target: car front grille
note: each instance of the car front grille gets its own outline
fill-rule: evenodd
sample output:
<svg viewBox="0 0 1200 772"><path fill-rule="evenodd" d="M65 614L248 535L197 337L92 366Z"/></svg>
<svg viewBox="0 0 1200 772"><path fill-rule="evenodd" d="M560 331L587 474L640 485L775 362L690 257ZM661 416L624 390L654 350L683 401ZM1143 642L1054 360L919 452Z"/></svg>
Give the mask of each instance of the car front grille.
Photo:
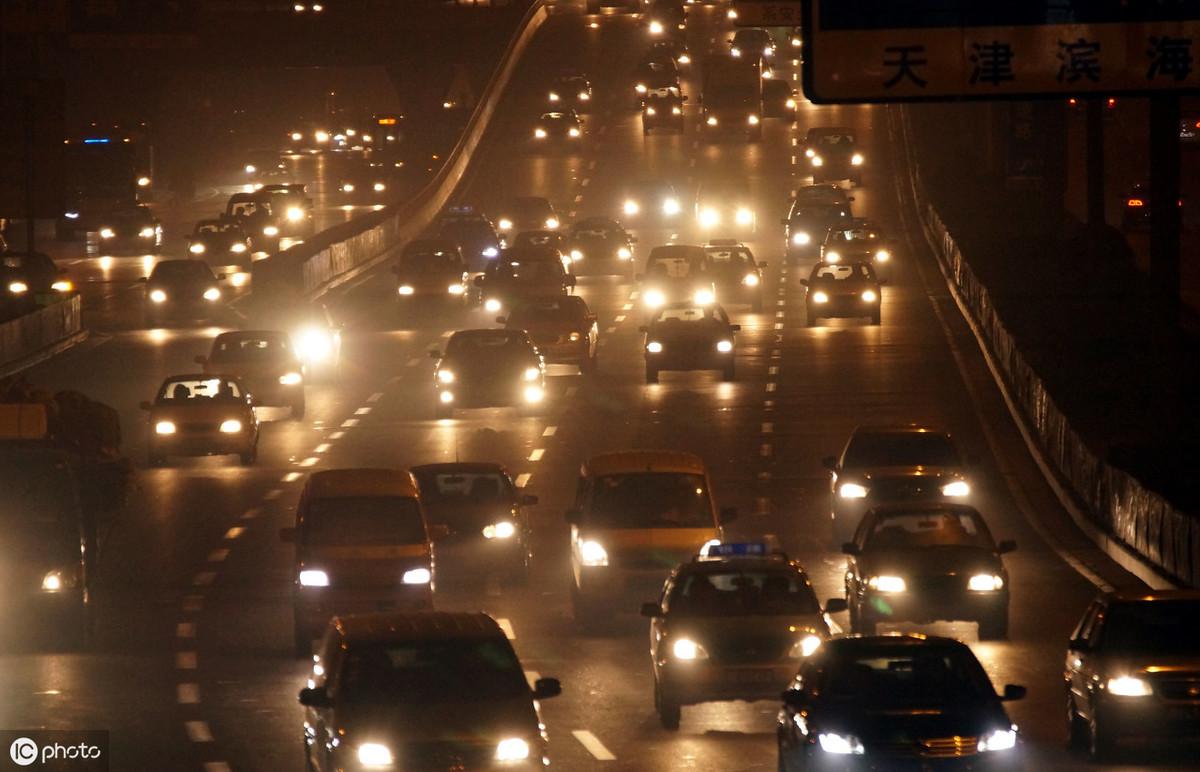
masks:
<svg viewBox="0 0 1200 772"><path fill-rule="evenodd" d="M217 432L219 427L217 423L199 422L188 422L179 424L178 431L182 434L204 434Z"/></svg>
<svg viewBox="0 0 1200 772"><path fill-rule="evenodd" d="M977 755L978 751L978 737L970 736L955 736L943 738L921 739L910 742L883 743L873 749L881 755L896 757L911 757L937 759L958 758Z"/></svg>
<svg viewBox="0 0 1200 772"><path fill-rule="evenodd" d="M906 477L902 478L886 478L871 480L869 487L871 497L878 500L915 499L933 497L940 493L938 481L933 478L921 478Z"/></svg>

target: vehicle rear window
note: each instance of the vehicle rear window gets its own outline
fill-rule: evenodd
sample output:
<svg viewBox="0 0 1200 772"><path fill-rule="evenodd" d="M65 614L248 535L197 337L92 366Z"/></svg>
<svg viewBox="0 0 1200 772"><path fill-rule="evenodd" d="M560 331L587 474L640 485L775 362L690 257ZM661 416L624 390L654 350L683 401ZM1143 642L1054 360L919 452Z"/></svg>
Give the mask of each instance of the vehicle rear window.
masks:
<svg viewBox="0 0 1200 772"><path fill-rule="evenodd" d="M357 496L352 497L315 498L310 502L305 522L308 543L329 546L405 545L425 543L426 535L421 511L415 498L400 496Z"/></svg>
<svg viewBox="0 0 1200 772"><path fill-rule="evenodd" d="M455 471L439 472L418 469L413 471L419 482L422 498L426 504L453 504L474 505L507 503L511 495L510 486L507 476L498 471Z"/></svg>
<svg viewBox="0 0 1200 772"><path fill-rule="evenodd" d="M669 613L702 616L762 615L796 615L820 613L820 606L812 589L797 573L790 571L751 572L731 572L717 573L696 573L685 576L676 581L668 601Z"/></svg>
<svg viewBox="0 0 1200 772"><path fill-rule="evenodd" d="M848 468L895 466L956 466L961 463L957 450L946 436L932 432L898 432L894 433L866 433L855 435L846 453L843 465Z"/></svg>
<svg viewBox="0 0 1200 772"><path fill-rule="evenodd" d="M875 278L868 266L859 264L827 264L818 266L812 271L811 281L841 281L871 279Z"/></svg>
<svg viewBox="0 0 1200 772"><path fill-rule="evenodd" d="M748 249L737 247L707 247L706 252L714 267L722 269L731 268L753 268L751 256Z"/></svg>
<svg viewBox="0 0 1200 772"><path fill-rule="evenodd" d="M1100 645L1106 651L1152 656L1195 656L1200 635L1200 600L1159 600L1133 603L1116 603L1108 610L1108 619L1102 631Z"/></svg>
<svg viewBox="0 0 1200 772"><path fill-rule="evenodd" d="M829 149L847 148L852 147L855 143L855 139L853 135L845 134L820 134L813 139L814 143Z"/></svg>
<svg viewBox="0 0 1200 772"><path fill-rule="evenodd" d="M351 644L341 671L339 699L351 703L442 702L479 703L486 700L521 697L529 695L529 686L518 659L507 641L498 639L474 640L434 640Z"/></svg>
<svg viewBox="0 0 1200 772"><path fill-rule="evenodd" d="M979 700L995 701L995 695L989 680L974 657L958 649L909 647L905 649L880 647L877 651L869 649L852 653L839 652L824 668L818 680L822 694L833 699L851 701L863 705L930 705Z"/></svg>
<svg viewBox="0 0 1200 772"><path fill-rule="evenodd" d="M992 539L982 522L970 513L944 512L915 512L881 517L867 536L865 546L869 549L895 549L941 547L974 547L991 550L995 548Z"/></svg>
<svg viewBox="0 0 1200 772"><path fill-rule="evenodd" d="M465 357L480 355L493 355L527 351L529 347L522 333L515 331L505 334L504 330L496 333L483 335L460 335L452 337L447 345L446 356Z"/></svg>
<svg viewBox="0 0 1200 772"><path fill-rule="evenodd" d="M713 528L714 524L709 494L703 476L683 473L654 473L650 472L604 476L597 478L593 484L588 519L589 524L596 527L621 529L642 528Z"/></svg>

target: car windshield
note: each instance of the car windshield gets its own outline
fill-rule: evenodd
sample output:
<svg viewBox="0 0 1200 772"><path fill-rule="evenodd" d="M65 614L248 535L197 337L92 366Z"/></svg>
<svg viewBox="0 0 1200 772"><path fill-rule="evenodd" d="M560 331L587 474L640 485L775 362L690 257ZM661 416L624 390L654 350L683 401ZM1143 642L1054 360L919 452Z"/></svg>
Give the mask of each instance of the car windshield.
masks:
<svg viewBox="0 0 1200 772"><path fill-rule="evenodd" d="M559 322L581 322L587 313L587 308L582 299L577 296L563 296L558 298L523 303L514 310L508 320L510 326L520 328L524 325L534 323Z"/></svg>
<svg viewBox="0 0 1200 772"><path fill-rule="evenodd" d="M310 502L305 519L305 541L310 545L333 546L409 545L426 543L426 534L421 511L416 499L405 496L354 496L350 497L315 498Z"/></svg>
<svg viewBox="0 0 1200 772"><path fill-rule="evenodd" d="M714 522L709 494L703 476L691 474L648 472L602 476L594 481L588 513L589 525L602 528L626 529L637 528L714 528Z"/></svg>
<svg viewBox="0 0 1200 772"><path fill-rule="evenodd" d="M669 613L693 616L773 615L807 615L820 613L819 603L811 587L794 571L777 570L773 571L735 571L715 573L695 573L681 577L676 582L668 599Z"/></svg>
<svg viewBox="0 0 1200 772"><path fill-rule="evenodd" d="M912 432L861 433L855 435L846 452L843 466L847 468L862 468L896 466L956 466L960 464L958 452L947 436L934 432Z"/></svg>
<svg viewBox="0 0 1200 772"><path fill-rule="evenodd" d="M563 238L561 234L553 231L526 231L519 234L514 240L512 245L514 248L527 247L535 247L556 246L561 242Z"/></svg>
<svg viewBox="0 0 1200 772"><path fill-rule="evenodd" d="M879 238L878 233L872 229L857 228L853 229L831 231L827 241L832 244L843 244L857 242L868 242Z"/></svg>
<svg viewBox="0 0 1200 772"><path fill-rule="evenodd" d="M673 307L663 308L654 319L654 323L668 323L716 321L720 320L713 306L689 306L687 307Z"/></svg>
<svg viewBox="0 0 1200 772"><path fill-rule="evenodd" d="M413 473L418 481L423 502L434 507L494 505L508 503L511 498L511 485L507 476L498 470L456 470L440 471L428 469L414 469Z"/></svg>
<svg viewBox="0 0 1200 772"><path fill-rule="evenodd" d="M1200 601L1183 599L1114 603L1108 611L1108 618L1102 630L1100 645L1104 651L1151 657L1182 656L1195 657L1200 636Z"/></svg>
<svg viewBox="0 0 1200 772"><path fill-rule="evenodd" d="M168 381L161 387L157 401L170 404L187 403L197 403L202 401L219 400L231 401L240 399L245 396L236 381L217 378L208 378L204 379L173 379Z"/></svg>
<svg viewBox="0 0 1200 772"><path fill-rule="evenodd" d="M874 280L874 276L869 266L862 264L842 264L818 264L813 270L810 281L819 282L866 281Z"/></svg>
<svg viewBox="0 0 1200 772"><path fill-rule="evenodd" d="M647 272L649 278L668 279L686 279L696 270L693 259L689 254L683 253L652 254L648 261Z"/></svg>
<svg viewBox="0 0 1200 772"><path fill-rule="evenodd" d="M451 338L447 345L446 356L467 359L479 356L490 357L520 354L528 354L530 348L522 333L505 333L505 331L489 331L489 334L467 335L457 335Z"/></svg>
<svg viewBox="0 0 1200 772"><path fill-rule="evenodd" d="M200 281L204 280L215 281L215 277L207 264L196 260L171 260L158 263L154 268L150 276L151 281Z"/></svg>
<svg viewBox="0 0 1200 772"><path fill-rule="evenodd" d="M717 247L707 247L706 252L710 261L715 268L725 270L744 269L748 270L754 268L752 255L748 249L740 246L735 247L719 246Z"/></svg>
<svg viewBox="0 0 1200 772"><path fill-rule="evenodd" d="M548 281L561 278L565 272L560 261L540 259L538 260L507 260L495 263L491 271L491 276L500 280L537 282Z"/></svg>
<svg viewBox="0 0 1200 772"><path fill-rule="evenodd" d="M572 238L593 238L598 239L619 236L619 228L614 222L606 220L586 220L573 224L571 231Z"/></svg>
<svg viewBox="0 0 1200 772"><path fill-rule="evenodd" d="M829 133L815 136L812 141L815 144L826 150L851 149L855 144L855 137L850 134L841 134Z"/></svg>
<svg viewBox="0 0 1200 772"><path fill-rule="evenodd" d="M848 212L845 206L838 204L805 204L794 207L790 215L791 218L802 218L826 220L848 216Z"/></svg>
<svg viewBox="0 0 1200 772"><path fill-rule="evenodd" d="M285 358L291 355L291 348L286 335L274 336L221 336L215 341L211 359L215 361L236 362L273 360Z"/></svg>
<svg viewBox="0 0 1200 772"><path fill-rule="evenodd" d="M198 235L231 232L235 232L239 229L233 222L211 222L203 223L197 224L195 232Z"/></svg>
<svg viewBox="0 0 1200 772"><path fill-rule="evenodd" d="M866 537L864 547L869 550L904 549L938 547L972 547L990 550L995 549L994 542L982 521L973 513L934 511L891 514L879 518Z"/></svg>
<svg viewBox="0 0 1200 772"><path fill-rule="evenodd" d="M901 705L934 705L959 702L990 701L995 700L995 693L986 675L976 660L967 651L944 647L882 647L865 648L852 652L840 652L822 669L819 685L822 695L837 701L850 702L860 706Z"/></svg>
<svg viewBox="0 0 1200 772"><path fill-rule="evenodd" d="M439 702L459 702L485 704L489 700L516 698L529 695L529 686L519 661L508 642L502 639L471 640L435 639L414 641L357 643L350 645L342 668L338 700L347 703L396 703L415 704Z"/></svg>

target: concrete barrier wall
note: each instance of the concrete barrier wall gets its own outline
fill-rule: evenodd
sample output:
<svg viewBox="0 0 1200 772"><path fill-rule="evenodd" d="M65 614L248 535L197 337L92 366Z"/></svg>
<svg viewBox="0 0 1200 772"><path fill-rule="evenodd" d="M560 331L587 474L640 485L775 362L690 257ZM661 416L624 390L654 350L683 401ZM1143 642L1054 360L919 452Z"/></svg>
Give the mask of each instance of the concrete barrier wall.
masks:
<svg viewBox="0 0 1200 772"><path fill-rule="evenodd" d="M17 369L24 360L51 349L81 333L81 297L76 295L66 300L53 304L0 324L0 374L6 374Z"/></svg>
<svg viewBox="0 0 1200 772"><path fill-rule="evenodd" d="M991 300L988 290L978 279L933 205L924 198L919 166L910 151L907 161L913 198L926 235L946 277L953 283L1007 390L1056 481L1080 506L1070 508L1084 531L1119 562L1130 568L1128 557L1141 561L1180 585L1200 585L1200 523L1126 473L1098 458L1073 429L1044 383L1024 357ZM908 148L909 118L904 107L892 110L893 127Z"/></svg>
<svg viewBox="0 0 1200 772"><path fill-rule="evenodd" d="M252 265L252 285L255 293L303 294L317 296L375 265L390 251L415 237L430 224L450 199L461 181L488 129L497 107L527 46L548 15L546 2L536 2L529 9L485 88L460 140L437 175L411 200L363 216L322 232L302 243Z"/></svg>

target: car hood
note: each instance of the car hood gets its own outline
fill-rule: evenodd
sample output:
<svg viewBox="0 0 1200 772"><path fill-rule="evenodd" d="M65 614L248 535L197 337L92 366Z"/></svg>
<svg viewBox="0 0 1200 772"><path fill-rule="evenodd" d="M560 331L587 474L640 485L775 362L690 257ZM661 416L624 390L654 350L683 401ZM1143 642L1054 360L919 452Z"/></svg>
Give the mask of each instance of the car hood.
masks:
<svg viewBox="0 0 1200 772"><path fill-rule="evenodd" d="M647 335L649 339L665 342L699 342L714 341L722 339L732 339L732 334L727 329L713 325L700 325L687 323L676 325L650 325Z"/></svg>
<svg viewBox="0 0 1200 772"><path fill-rule="evenodd" d="M494 745L502 739L515 736L531 740L538 735L538 722L529 695L505 699L471 700L452 700L414 699L396 703L349 705L340 705L336 708L338 724L346 729L347 735L359 742L373 740L388 742L457 742L473 745Z"/></svg>
<svg viewBox="0 0 1200 772"><path fill-rule="evenodd" d="M181 423L202 423L211 422L216 423L231 418L241 420L246 418L247 407L242 401L225 401L195 400L196 404L179 405L155 404L150 412L151 422L166 420Z"/></svg>
<svg viewBox="0 0 1200 772"><path fill-rule="evenodd" d="M1200 656L1175 655L1127 654L1114 653L1102 655L1104 673L1112 676L1126 674L1142 674L1151 673L1160 678L1170 679L1174 674L1194 674L1200 672Z"/></svg>
<svg viewBox="0 0 1200 772"><path fill-rule="evenodd" d="M736 643L752 639L758 641L779 643L783 655L795 643L801 640L807 632L824 636L829 633L829 627L822 613L805 614L748 615L724 616L678 616L669 619L671 636L688 636L707 648L710 642Z"/></svg>
<svg viewBox="0 0 1200 772"><path fill-rule="evenodd" d="M243 379L248 379L277 377L288 372L300 372L302 366L297 362L281 359L269 359L265 360L210 362L205 369L207 373L227 375Z"/></svg>
<svg viewBox="0 0 1200 772"><path fill-rule="evenodd" d="M1002 568L1000 558L994 553L982 548L967 546L943 546L905 549L864 550L858 559L859 570L865 575L889 574L902 577L923 576L940 576L954 574L969 576L975 573L998 573Z"/></svg>
<svg viewBox="0 0 1200 772"><path fill-rule="evenodd" d="M1011 722L998 701L966 704L962 703L933 703L909 705L865 705L860 702L823 702L812 711L813 718L820 721L817 731L853 735L859 738L870 750L871 746L908 746L924 740L959 737L963 738L980 737L996 730L1011 728Z"/></svg>
<svg viewBox="0 0 1200 772"><path fill-rule="evenodd" d="M538 364L531 358L517 357L509 358L491 357L459 358L444 358L439 364L439 369L446 369L454 373L459 380L464 376L472 378L485 379L500 377L518 377L526 367L534 367Z"/></svg>
<svg viewBox="0 0 1200 772"><path fill-rule="evenodd" d="M957 479L962 476L959 468L951 466L914 466L887 466L850 469L846 470L842 476L848 480L852 479L870 481L907 479L914 478L928 478L936 481Z"/></svg>
<svg viewBox="0 0 1200 772"><path fill-rule="evenodd" d="M857 295L868 289L877 290L877 285L871 282L863 281L813 281L809 290L813 292L819 291L838 296L847 295Z"/></svg>
<svg viewBox="0 0 1200 772"><path fill-rule="evenodd" d="M326 571L332 586L366 585L371 586L397 586L405 570L430 566L430 548L427 544L328 546L307 544L301 546L301 567Z"/></svg>

